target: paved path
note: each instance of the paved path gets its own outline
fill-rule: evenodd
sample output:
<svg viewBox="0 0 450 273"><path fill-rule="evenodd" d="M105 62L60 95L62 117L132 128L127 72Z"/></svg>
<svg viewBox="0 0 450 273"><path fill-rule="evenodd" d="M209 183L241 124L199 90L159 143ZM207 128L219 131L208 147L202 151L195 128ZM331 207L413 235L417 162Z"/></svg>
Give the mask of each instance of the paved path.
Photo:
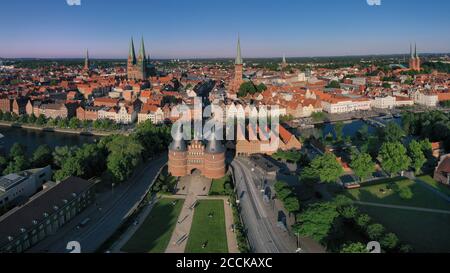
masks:
<svg viewBox="0 0 450 273"><path fill-rule="evenodd" d="M182 178L179 184L184 185L184 190L182 190L183 195L176 197L180 197L185 198L184 205L179 216L177 224L175 228L168 246L165 253L184 253L189 238L190 230L192 225L194 212L195 208L192 207L198 200L199 196L204 194L206 188L211 185L211 181L198 175L190 175Z"/></svg>
<svg viewBox="0 0 450 273"><path fill-rule="evenodd" d="M141 212L138 217L139 221L138 225L131 225L119 239L111 248L111 252L114 253L120 253L122 248L132 237L139 229L141 227L145 220L152 210L154 206L158 200L155 195L151 203L147 204L145 208Z"/></svg>
<svg viewBox="0 0 450 273"><path fill-rule="evenodd" d="M415 211L428 212L445 214L449 214L450 216L450 211L446 210L430 209L426 208L412 207L407 206L391 205L382 204L376 203L364 202L358 201L354 201L355 204L367 206L379 207L388 208L399 209Z"/></svg>

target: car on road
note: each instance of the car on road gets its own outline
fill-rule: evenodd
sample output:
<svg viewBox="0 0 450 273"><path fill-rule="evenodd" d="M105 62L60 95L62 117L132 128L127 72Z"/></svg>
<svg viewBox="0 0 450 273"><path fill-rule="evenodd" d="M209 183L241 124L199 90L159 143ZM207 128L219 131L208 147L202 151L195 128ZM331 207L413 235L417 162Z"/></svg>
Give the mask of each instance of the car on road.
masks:
<svg viewBox="0 0 450 273"><path fill-rule="evenodd" d="M87 218L83 220L76 228L78 230L82 228L83 228L88 225L88 223L92 220L89 218Z"/></svg>

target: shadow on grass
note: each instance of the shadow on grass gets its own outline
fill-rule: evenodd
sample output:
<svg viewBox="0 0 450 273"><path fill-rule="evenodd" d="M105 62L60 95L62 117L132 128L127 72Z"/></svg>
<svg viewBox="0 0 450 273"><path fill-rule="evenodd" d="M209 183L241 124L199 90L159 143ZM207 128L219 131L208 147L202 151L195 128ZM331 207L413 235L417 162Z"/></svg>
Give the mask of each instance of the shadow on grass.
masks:
<svg viewBox="0 0 450 273"><path fill-rule="evenodd" d="M184 202L184 200L177 200L161 199L155 206L150 214L131 238L122 249L122 251L130 253L164 253L170 241L173 231L175 227ZM175 205L171 204L176 201Z"/></svg>

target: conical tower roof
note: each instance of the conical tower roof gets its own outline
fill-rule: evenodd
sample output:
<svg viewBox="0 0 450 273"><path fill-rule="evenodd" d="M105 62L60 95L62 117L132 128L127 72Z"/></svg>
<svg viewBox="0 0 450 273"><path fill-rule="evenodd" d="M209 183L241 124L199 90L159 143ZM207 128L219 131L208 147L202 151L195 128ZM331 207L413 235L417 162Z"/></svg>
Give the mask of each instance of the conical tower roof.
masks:
<svg viewBox="0 0 450 273"><path fill-rule="evenodd" d="M243 63L242 55L241 54L240 37L238 34L237 50L237 53L235 63L237 65L242 65Z"/></svg>
<svg viewBox="0 0 450 273"><path fill-rule="evenodd" d="M225 152L225 148L221 141L217 140L215 135L216 134L212 133L210 138L208 141L205 152L209 154L220 154Z"/></svg>
<svg viewBox="0 0 450 273"><path fill-rule="evenodd" d="M131 59L134 64L136 61L136 57L134 43L133 38L131 38L129 50L129 55L128 57L130 61Z"/></svg>
<svg viewBox="0 0 450 273"><path fill-rule="evenodd" d="M169 150L172 151L183 152L187 151L187 148L186 143L183 138L183 135L181 131L181 126L173 137L173 140L169 147Z"/></svg>
<svg viewBox="0 0 450 273"><path fill-rule="evenodd" d="M146 60L146 55L145 48L144 39L142 36L140 50L139 49L139 54L138 58L144 60Z"/></svg>

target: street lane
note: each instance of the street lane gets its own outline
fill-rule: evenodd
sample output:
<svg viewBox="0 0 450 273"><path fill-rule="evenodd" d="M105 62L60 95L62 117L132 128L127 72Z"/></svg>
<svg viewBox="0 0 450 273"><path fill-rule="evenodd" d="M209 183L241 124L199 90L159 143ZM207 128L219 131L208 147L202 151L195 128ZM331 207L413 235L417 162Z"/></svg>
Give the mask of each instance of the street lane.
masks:
<svg viewBox="0 0 450 273"><path fill-rule="evenodd" d="M78 241L81 245L82 252L87 253L91 253L96 251L120 226L123 222L136 208L152 185L152 183L159 171L167 162L167 156L165 155L148 163L148 165L138 173L129 181L121 185L114 189L114 193L109 192L99 198L97 207L93 205L60 230L57 234L46 239L36 246L32 248L29 252L39 252L62 253L68 252L65 247L69 241ZM86 218L92 219L87 226L77 231L75 227ZM102 208L101 212L98 207Z"/></svg>

